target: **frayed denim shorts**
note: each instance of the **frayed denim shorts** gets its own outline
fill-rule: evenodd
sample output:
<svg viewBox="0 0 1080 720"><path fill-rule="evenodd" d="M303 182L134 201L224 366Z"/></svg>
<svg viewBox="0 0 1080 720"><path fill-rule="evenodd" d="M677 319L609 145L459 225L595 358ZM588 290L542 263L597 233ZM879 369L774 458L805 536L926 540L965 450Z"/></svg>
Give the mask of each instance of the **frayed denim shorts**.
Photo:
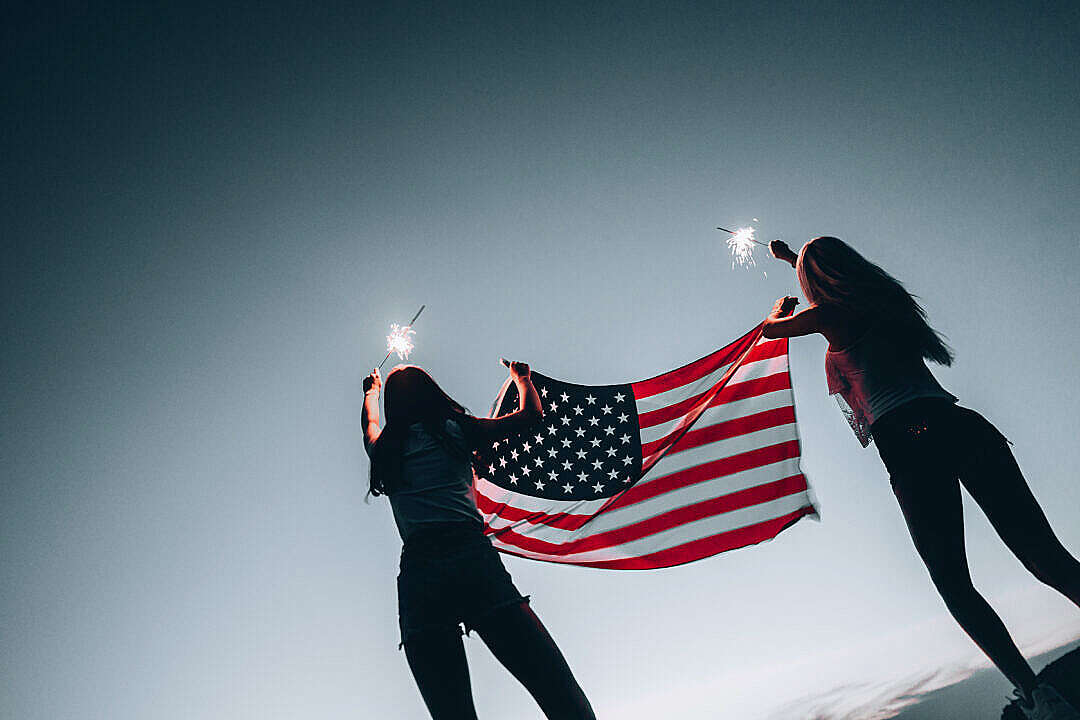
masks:
<svg viewBox="0 0 1080 720"><path fill-rule="evenodd" d="M499 555L478 524L463 522L433 524L416 532L406 541L401 554L400 572L397 579L399 624L403 646L413 634L424 632L462 632L460 625L468 632L476 627L488 613L499 608L529 601L516 588Z"/></svg>

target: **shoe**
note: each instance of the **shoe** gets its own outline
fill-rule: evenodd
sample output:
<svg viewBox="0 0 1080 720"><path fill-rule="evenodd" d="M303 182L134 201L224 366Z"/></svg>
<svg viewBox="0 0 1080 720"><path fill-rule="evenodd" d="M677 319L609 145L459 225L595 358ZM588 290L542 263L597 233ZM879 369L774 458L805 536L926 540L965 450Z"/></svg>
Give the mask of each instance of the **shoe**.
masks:
<svg viewBox="0 0 1080 720"><path fill-rule="evenodd" d="M1067 701L1060 694L1054 687L1045 682L1040 682L1031 692L1030 697L1026 698L1019 690L1015 691L1017 698L1016 704L1029 720L1080 720L1080 713Z"/></svg>

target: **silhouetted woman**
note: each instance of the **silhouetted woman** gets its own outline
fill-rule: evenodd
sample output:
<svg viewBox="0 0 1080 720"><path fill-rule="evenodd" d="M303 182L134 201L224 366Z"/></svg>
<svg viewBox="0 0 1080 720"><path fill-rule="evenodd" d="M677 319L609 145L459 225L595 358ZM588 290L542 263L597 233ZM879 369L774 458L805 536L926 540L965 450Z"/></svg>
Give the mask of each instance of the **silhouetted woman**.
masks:
<svg viewBox="0 0 1080 720"><path fill-rule="evenodd" d="M365 447L371 460L370 490L373 495L387 495L404 545L398 579L399 624L407 661L429 711L435 720L476 718L459 622L476 631L499 661L528 689L549 719L594 719L593 710L554 641L517 589L484 531L473 493L472 453L476 447L502 439L529 427L544 414L525 363L510 363L510 369L521 399L520 410L499 419L477 419L451 398L418 366L398 366L387 375L385 386L386 427L380 430L378 398L383 385L378 369L366 378L363 417Z"/></svg>
<svg viewBox="0 0 1080 720"><path fill-rule="evenodd" d="M873 440L890 475L892 487L915 545L947 607L959 624L1017 688L1022 709L1032 718L1080 718L1051 687L1039 682L998 616L972 584L966 558L959 479L986 514L1001 538L1030 572L1080 606L1080 565L1059 542L1030 490L1003 435L980 414L956 405L957 400L936 381L924 361L950 365L954 355L928 323L923 309L898 281L836 237L818 237L805 244L797 256L780 240L769 246L775 256L793 265L809 307L787 318L797 299L780 298L763 327L766 338L790 337L821 333L828 341L825 365L829 393L837 395L846 416L864 446Z"/></svg>

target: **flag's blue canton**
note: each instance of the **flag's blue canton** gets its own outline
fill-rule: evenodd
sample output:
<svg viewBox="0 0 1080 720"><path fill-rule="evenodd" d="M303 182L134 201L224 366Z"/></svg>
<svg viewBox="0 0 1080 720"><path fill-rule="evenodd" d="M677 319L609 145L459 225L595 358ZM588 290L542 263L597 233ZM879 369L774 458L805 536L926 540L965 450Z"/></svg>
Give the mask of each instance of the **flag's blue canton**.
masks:
<svg viewBox="0 0 1080 720"><path fill-rule="evenodd" d="M614 495L631 486L639 477L641 470L641 446L635 401L629 385L585 386L556 381L534 372L531 377L544 407L544 417L526 433L510 437L479 450L476 471L478 475L501 487L520 493L557 500L597 499ZM517 410L519 402L516 387L511 383L494 415L501 416Z"/></svg>

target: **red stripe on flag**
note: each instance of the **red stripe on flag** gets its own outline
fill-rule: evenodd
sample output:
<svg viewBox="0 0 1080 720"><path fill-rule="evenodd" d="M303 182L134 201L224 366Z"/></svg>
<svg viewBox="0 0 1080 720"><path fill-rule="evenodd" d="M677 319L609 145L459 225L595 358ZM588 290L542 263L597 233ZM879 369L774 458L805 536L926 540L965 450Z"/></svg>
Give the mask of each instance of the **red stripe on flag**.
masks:
<svg viewBox="0 0 1080 720"><path fill-rule="evenodd" d="M586 514L577 514L565 513L549 514L539 511L522 509L508 503L495 502L477 489L474 489L477 507L485 516L495 516L512 522L527 521L567 530L575 530L581 527L598 513ZM556 506L560 501L554 500L551 505Z"/></svg>
<svg viewBox="0 0 1080 720"><path fill-rule="evenodd" d="M775 374L729 385L720 390L707 407L713 407L718 405L783 389L791 389L789 372L785 370ZM650 427L677 419L689 413L692 408L714 389L710 388L699 394L674 404L639 414L638 419L640 428Z"/></svg>
<svg viewBox="0 0 1080 720"><path fill-rule="evenodd" d="M737 360L759 337L761 326L758 326L742 337L725 347L705 357L677 369L631 385L635 398L640 399L681 386L699 379L725 365Z"/></svg>
<svg viewBox="0 0 1080 720"><path fill-rule="evenodd" d="M656 569L684 564L726 551L748 546L772 539L803 516L815 514L815 509L809 505L782 517L690 542L680 546L633 558L575 563L582 566L612 569Z"/></svg>
<svg viewBox="0 0 1080 720"><path fill-rule="evenodd" d="M789 495L805 491L807 487L805 477L800 474L671 510L623 527L586 536L582 538L562 543L556 543L521 534L510 528L501 529L490 533L502 542L527 551L555 556L566 556L624 544L691 522L771 501Z"/></svg>
<svg viewBox="0 0 1080 720"><path fill-rule="evenodd" d="M636 484L614 499L611 508L628 506L670 491L716 478L785 460L799 455L799 440L791 440L785 442L714 460L664 476L659 477L646 483Z"/></svg>
<svg viewBox="0 0 1080 720"><path fill-rule="evenodd" d="M671 449L669 454L701 446L713 442L773 427L794 423L795 419L793 406L782 407L740 417L687 432ZM679 431L677 430L669 435L642 445L642 457L648 457L666 446Z"/></svg>

